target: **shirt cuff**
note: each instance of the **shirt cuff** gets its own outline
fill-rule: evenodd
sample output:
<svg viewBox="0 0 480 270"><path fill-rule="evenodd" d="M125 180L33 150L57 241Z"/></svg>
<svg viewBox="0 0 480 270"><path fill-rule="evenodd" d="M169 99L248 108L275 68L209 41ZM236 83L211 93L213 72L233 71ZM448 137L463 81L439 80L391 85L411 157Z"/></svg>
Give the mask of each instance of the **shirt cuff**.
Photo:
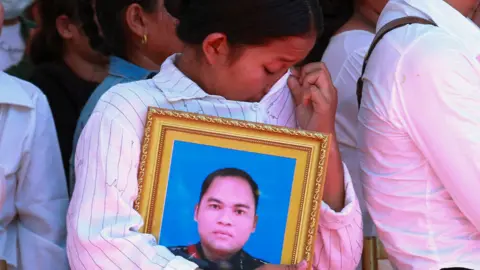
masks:
<svg viewBox="0 0 480 270"><path fill-rule="evenodd" d="M165 268L167 270L193 270L198 269L198 266L194 263L185 259L185 258L179 256L175 256L175 258L168 263Z"/></svg>
<svg viewBox="0 0 480 270"><path fill-rule="evenodd" d="M358 213L355 209L359 207L358 202L353 186L352 180L349 172L345 164L343 164L344 174L345 196L345 207L339 212L332 210L329 205L322 201L321 206L320 214L319 227L325 228L333 230L337 230L351 224L353 220Z"/></svg>

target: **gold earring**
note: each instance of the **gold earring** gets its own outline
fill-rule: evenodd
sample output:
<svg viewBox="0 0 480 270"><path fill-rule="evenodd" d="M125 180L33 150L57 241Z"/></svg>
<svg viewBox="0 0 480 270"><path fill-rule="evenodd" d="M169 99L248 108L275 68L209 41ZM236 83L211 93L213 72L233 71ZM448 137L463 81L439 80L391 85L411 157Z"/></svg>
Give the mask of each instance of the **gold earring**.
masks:
<svg viewBox="0 0 480 270"><path fill-rule="evenodd" d="M144 46L146 44L148 40L148 37L145 33L142 38L141 44L142 43Z"/></svg>

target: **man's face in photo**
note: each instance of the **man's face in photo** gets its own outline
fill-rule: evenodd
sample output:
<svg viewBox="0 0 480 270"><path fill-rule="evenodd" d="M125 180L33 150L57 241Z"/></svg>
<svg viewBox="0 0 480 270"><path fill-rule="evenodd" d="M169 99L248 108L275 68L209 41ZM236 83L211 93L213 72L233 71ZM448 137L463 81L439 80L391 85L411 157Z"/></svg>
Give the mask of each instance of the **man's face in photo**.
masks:
<svg viewBox="0 0 480 270"><path fill-rule="evenodd" d="M255 229L257 220L254 195L252 189L246 180L240 177L220 176L215 178L197 206L195 210L195 219L198 224L198 230L202 245L206 251L221 257L230 256L241 250Z"/></svg>

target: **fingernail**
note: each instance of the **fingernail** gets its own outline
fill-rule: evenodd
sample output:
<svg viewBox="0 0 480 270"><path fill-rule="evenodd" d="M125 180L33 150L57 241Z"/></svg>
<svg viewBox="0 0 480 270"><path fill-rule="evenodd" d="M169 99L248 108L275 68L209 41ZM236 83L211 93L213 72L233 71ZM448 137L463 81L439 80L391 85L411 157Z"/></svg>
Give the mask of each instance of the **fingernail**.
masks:
<svg viewBox="0 0 480 270"><path fill-rule="evenodd" d="M299 267L303 267L307 266L307 262L304 260L299 263Z"/></svg>

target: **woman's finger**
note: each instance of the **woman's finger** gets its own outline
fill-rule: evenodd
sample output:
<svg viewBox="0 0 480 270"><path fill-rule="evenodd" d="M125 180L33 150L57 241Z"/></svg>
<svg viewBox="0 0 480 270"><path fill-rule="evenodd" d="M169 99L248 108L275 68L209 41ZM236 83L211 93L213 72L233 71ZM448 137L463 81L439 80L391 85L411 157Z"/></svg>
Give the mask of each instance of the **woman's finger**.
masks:
<svg viewBox="0 0 480 270"><path fill-rule="evenodd" d="M325 65L321 62L314 62L306 65L301 68L301 75L305 76L306 75L312 72L326 68L325 67Z"/></svg>
<svg viewBox="0 0 480 270"><path fill-rule="evenodd" d="M336 90L333 85L333 83L329 74L329 73L324 70L318 70L316 71L311 73L305 76L302 86L314 85L321 89L327 89L331 91L336 91Z"/></svg>
<svg viewBox="0 0 480 270"><path fill-rule="evenodd" d="M296 105L301 104L304 102L303 99L303 92L305 91L301 85L300 84L297 78L293 76L290 76L287 81L287 84L292 94L294 101Z"/></svg>
<svg viewBox="0 0 480 270"><path fill-rule="evenodd" d="M310 89L310 96L315 110L315 108L323 110L331 106L334 101L334 97L332 92L324 89L321 89L315 86L311 86Z"/></svg>
<svg viewBox="0 0 480 270"><path fill-rule="evenodd" d="M295 67L291 67L290 70L291 75L297 78L301 77L300 76L300 72L301 73L299 69L300 68Z"/></svg>

